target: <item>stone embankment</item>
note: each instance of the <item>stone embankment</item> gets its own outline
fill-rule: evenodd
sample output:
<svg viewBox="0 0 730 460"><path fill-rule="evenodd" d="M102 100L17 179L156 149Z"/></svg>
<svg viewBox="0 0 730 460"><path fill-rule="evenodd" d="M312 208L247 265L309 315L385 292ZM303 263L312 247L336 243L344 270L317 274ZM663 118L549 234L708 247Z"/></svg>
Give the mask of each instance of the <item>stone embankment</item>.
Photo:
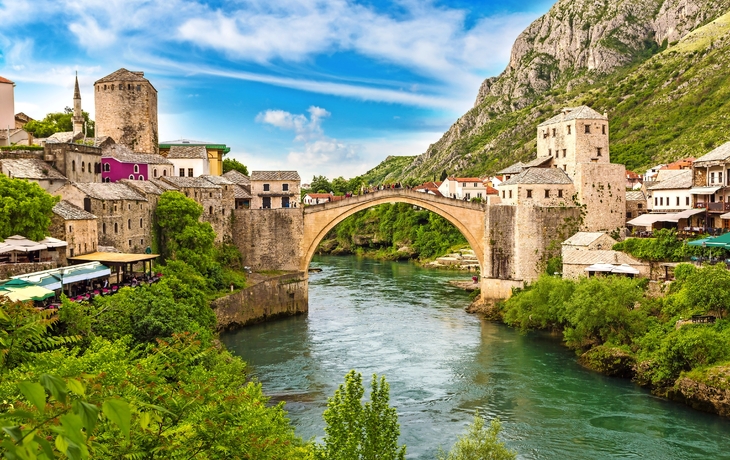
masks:
<svg viewBox="0 0 730 460"><path fill-rule="evenodd" d="M304 272L289 272L284 274L269 276L257 273L251 274L248 279L250 286L242 290L217 299L211 305L217 320L217 327L219 331L236 329L251 324L263 322L279 317L298 315L308 311L308 280Z"/></svg>
<svg viewBox="0 0 730 460"><path fill-rule="evenodd" d="M426 268L441 268L462 270L471 271L479 271L479 262L473 250L469 249L462 249L457 252L445 255L425 265Z"/></svg>

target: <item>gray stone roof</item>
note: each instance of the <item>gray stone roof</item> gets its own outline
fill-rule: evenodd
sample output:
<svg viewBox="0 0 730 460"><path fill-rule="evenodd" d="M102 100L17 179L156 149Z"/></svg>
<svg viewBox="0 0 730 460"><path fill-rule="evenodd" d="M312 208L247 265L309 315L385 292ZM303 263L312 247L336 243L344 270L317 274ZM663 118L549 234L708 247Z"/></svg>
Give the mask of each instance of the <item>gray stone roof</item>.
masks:
<svg viewBox="0 0 730 460"><path fill-rule="evenodd" d="M103 149L102 157L111 157L123 163L146 164L164 164L171 165L172 163L162 155L154 154L137 153L125 146L120 144L112 144Z"/></svg>
<svg viewBox="0 0 730 460"><path fill-rule="evenodd" d="M214 184L219 185L234 185L234 182L233 182L222 176L204 175L202 175L198 177L200 177Z"/></svg>
<svg viewBox="0 0 730 460"><path fill-rule="evenodd" d="M134 71L130 71L124 68L121 68L116 71L96 81L94 84L107 82L128 81L132 81L149 82L144 76L144 72Z"/></svg>
<svg viewBox="0 0 730 460"><path fill-rule="evenodd" d="M150 181L146 180L137 180L123 179L119 181L132 188L136 191L140 193L147 194L160 195L165 191Z"/></svg>
<svg viewBox="0 0 730 460"><path fill-rule="evenodd" d="M121 182L114 183L74 183L75 186L87 195L92 198L103 200L124 200L147 201L143 196Z"/></svg>
<svg viewBox="0 0 730 460"><path fill-rule="evenodd" d="M517 162L497 172L496 174L500 175L507 174L518 174L525 168L525 164L521 162Z"/></svg>
<svg viewBox="0 0 730 460"><path fill-rule="evenodd" d="M238 185L234 185L234 195L235 199L251 199L252 195L243 187Z"/></svg>
<svg viewBox="0 0 730 460"><path fill-rule="evenodd" d="M608 120L607 116L601 114L587 106L578 106L580 107L568 108L563 108L559 114L539 124L538 127L552 124L564 121L579 119L587 119Z"/></svg>
<svg viewBox="0 0 730 460"><path fill-rule="evenodd" d="M697 165L698 163L714 161L725 161L730 159L730 142L727 142L711 151L705 155L699 158L694 161L694 165Z"/></svg>
<svg viewBox="0 0 730 460"><path fill-rule="evenodd" d="M169 152L167 156L168 159L207 159L208 155L204 145L180 146L174 145L170 147Z"/></svg>
<svg viewBox="0 0 730 460"><path fill-rule="evenodd" d="M587 246L606 234L601 232L578 232L566 240L562 243L563 245L580 246ZM615 244L616 242L612 237L611 239Z"/></svg>
<svg viewBox="0 0 730 460"><path fill-rule="evenodd" d="M250 178L251 181L301 181L300 177L297 171L252 171Z"/></svg>
<svg viewBox="0 0 730 460"><path fill-rule="evenodd" d="M534 168L529 168L499 185L500 187L503 186L517 184L573 184L570 178L562 169L554 168Z"/></svg>
<svg viewBox="0 0 730 460"><path fill-rule="evenodd" d="M646 201L646 197L644 193L645 192L638 190L640 191L626 191L626 201Z"/></svg>
<svg viewBox="0 0 730 460"><path fill-rule="evenodd" d="M222 176L235 183L242 186L250 186L250 177L245 175L237 170L232 170L223 174Z"/></svg>
<svg viewBox="0 0 730 460"><path fill-rule="evenodd" d="M201 188L218 189L223 188L211 182L202 177L182 177L172 176L170 177L163 177L162 181L170 183L179 188Z"/></svg>
<svg viewBox="0 0 730 460"><path fill-rule="evenodd" d="M633 258L627 254L620 251L608 250L577 250L568 250L563 253L563 264L574 265L584 265L589 266L597 263L620 264L626 264L634 266L639 265L646 265L646 263Z"/></svg>
<svg viewBox="0 0 730 460"><path fill-rule="evenodd" d="M163 181L159 179L150 179L146 182L148 182L152 183L163 191L178 190L178 188L171 184L167 182Z"/></svg>
<svg viewBox="0 0 730 460"><path fill-rule="evenodd" d="M538 157L531 161L523 165L523 169L542 166L552 160L552 157L548 156L549 157Z"/></svg>
<svg viewBox="0 0 730 460"><path fill-rule="evenodd" d="M53 134L47 138L46 137L46 142L53 143L69 143L73 142L75 136L73 132L69 131L70 132L58 132ZM80 137L84 137L80 132L79 135Z"/></svg>
<svg viewBox="0 0 730 460"><path fill-rule="evenodd" d="M62 200L54 206L52 210L54 214L58 215L65 220L92 220L97 218L96 216L69 202L65 200Z"/></svg>
<svg viewBox="0 0 730 460"><path fill-rule="evenodd" d="M0 161L2 169L8 171L8 175L13 178L24 179L47 180L66 180L67 178L62 174L47 163L39 159L4 159Z"/></svg>
<svg viewBox="0 0 730 460"><path fill-rule="evenodd" d="M667 179L648 187L648 190L659 190L682 189L690 189L693 184L693 170L681 170L680 172Z"/></svg>
<svg viewBox="0 0 730 460"><path fill-rule="evenodd" d="M159 142L163 145L175 144L179 144L202 145L217 145L220 143L195 140L181 138L176 140Z"/></svg>

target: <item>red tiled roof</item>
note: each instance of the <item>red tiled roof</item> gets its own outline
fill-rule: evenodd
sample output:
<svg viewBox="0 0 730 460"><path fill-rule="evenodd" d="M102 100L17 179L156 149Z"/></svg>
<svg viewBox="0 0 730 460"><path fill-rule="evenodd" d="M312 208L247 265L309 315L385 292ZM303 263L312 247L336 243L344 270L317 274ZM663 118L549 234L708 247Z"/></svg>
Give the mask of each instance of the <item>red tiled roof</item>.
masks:
<svg viewBox="0 0 730 460"><path fill-rule="evenodd" d="M486 186L486 194L489 195L498 195L498 191L494 188L490 186Z"/></svg>
<svg viewBox="0 0 730 460"><path fill-rule="evenodd" d="M628 179L637 179L641 178L641 176L634 172L629 170L626 170L626 175Z"/></svg>
<svg viewBox="0 0 730 460"><path fill-rule="evenodd" d="M0 83L4 83L13 84L15 83L1 76L0 77Z"/></svg>
<svg viewBox="0 0 730 460"><path fill-rule="evenodd" d="M674 170L685 169L689 169L692 165L695 160L692 156L687 158L678 160L667 165L660 169Z"/></svg>
<svg viewBox="0 0 730 460"><path fill-rule="evenodd" d="M459 182L482 182L482 179L478 178L471 177L467 178L460 178L458 177L454 179Z"/></svg>

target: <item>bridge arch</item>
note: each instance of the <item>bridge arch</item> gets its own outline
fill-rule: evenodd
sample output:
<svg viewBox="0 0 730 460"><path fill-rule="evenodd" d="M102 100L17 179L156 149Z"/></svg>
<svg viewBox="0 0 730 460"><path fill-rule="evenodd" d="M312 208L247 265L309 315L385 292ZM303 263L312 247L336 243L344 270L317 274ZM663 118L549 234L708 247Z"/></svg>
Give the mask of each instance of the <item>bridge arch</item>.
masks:
<svg viewBox="0 0 730 460"><path fill-rule="evenodd" d="M454 225L464 236L474 251L481 268L484 268L484 253L485 217L486 205L479 203L464 202L405 189L385 190L344 199L340 201L305 207L304 212L304 236L302 240L302 256L300 270L306 271L319 244L328 232L345 219L358 212L380 204L397 202L406 203L421 207L439 215Z"/></svg>

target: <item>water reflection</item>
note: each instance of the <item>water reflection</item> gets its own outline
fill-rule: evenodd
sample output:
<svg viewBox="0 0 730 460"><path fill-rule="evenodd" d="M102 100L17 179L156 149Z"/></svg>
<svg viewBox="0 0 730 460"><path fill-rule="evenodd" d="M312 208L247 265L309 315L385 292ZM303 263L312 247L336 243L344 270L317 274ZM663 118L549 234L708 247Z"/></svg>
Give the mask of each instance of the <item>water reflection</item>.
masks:
<svg viewBox="0 0 730 460"><path fill-rule="evenodd" d="M363 373L367 382L371 373L385 374L391 386L391 402L398 408L402 441L408 445L408 459L433 459L438 445L447 449L464 429L476 409L490 417L499 416L503 422L505 440L526 459L539 458L730 458L724 449L730 429L729 421L656 398L627 381L607 378L583 369L575 361L575 356L547 334L523 335L502 325L486 322L462 311L468 300L466 293L448 285L447 279L469 275L420 269L409 263L384 263L347 257L316 258L314 263L324 270L310 278L310 315L250 327L223 337L225 343L249 362L267 392L284 401L299 434L306 439L323 434L322 411L346 372L353 368Z"/></svg>

